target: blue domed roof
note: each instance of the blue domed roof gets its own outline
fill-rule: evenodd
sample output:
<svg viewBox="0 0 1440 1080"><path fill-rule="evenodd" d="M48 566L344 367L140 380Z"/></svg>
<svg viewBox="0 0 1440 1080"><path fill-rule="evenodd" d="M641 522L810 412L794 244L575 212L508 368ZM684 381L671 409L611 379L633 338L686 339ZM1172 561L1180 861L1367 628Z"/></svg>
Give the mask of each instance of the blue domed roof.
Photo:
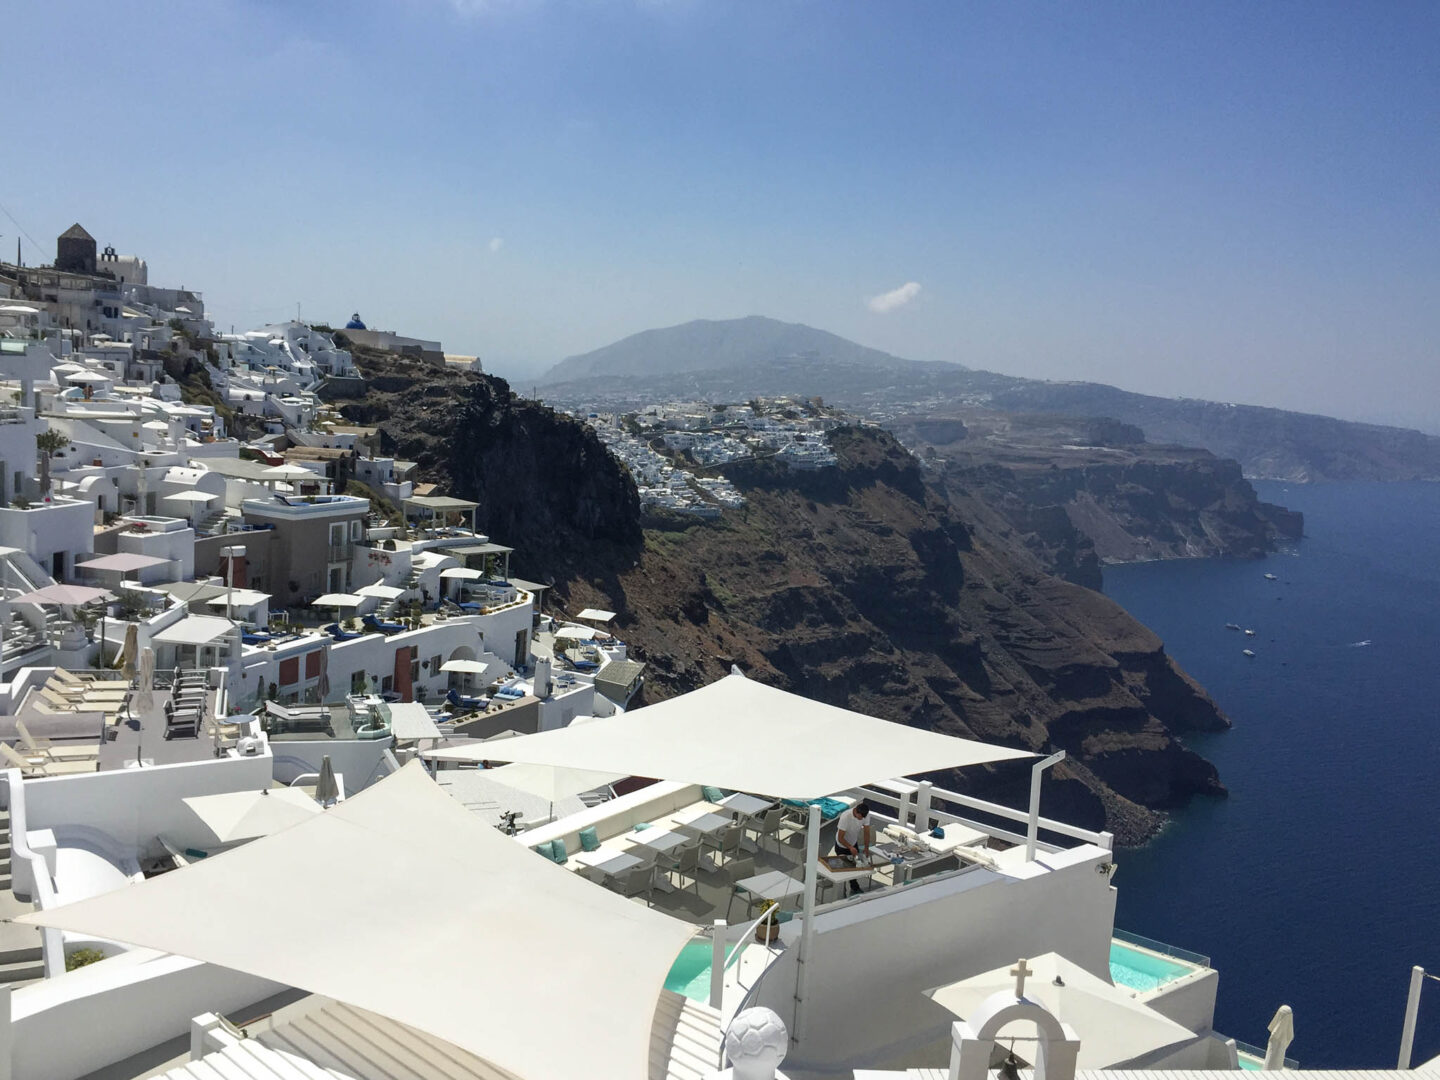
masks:
<svg viewBox="0 0 1440 1080"><path fill-rule="evenodd" d="M353 313L349 322L346 324L345 329L356 329L363 330L367 329L360 317L358 313Z"/></svg>

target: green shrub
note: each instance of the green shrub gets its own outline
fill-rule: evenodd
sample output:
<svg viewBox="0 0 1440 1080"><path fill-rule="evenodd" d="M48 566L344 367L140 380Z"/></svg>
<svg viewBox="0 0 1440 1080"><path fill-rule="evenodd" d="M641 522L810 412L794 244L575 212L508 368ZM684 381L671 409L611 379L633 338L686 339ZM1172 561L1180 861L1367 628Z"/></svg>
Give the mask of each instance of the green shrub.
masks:
<svg viewBox="0 0 1440 1080"><path fill-rule="evenodd" d="M98 962L106 958L106 954L99 949L91 948L80 948L67 953L65 959L65 968L67 972Z"/></svg>

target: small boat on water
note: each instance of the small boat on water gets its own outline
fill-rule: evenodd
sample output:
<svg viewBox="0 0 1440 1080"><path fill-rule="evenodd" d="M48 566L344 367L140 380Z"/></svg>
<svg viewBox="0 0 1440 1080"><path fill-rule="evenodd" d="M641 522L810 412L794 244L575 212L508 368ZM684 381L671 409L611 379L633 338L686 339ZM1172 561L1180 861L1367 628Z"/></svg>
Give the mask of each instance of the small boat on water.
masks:
<svg viewBox="0 0 1440 1080"><path fill-rule="evenodd" d="M1247 648L1242 650L1242 654L1248 658L1254 658L1256 654L1253 650Z"/></svg>
<svg viewBox="0 0 1440 1080"><path fill-rule="evenodd" d="M1247 636L1255 636L1257 632L1253 629L1245 629L1243 633Z"/></svg>
<svg viewBox="0 0 1440 1080"><path fill-rule="evenodd" d="M1268 572L1264 574L1265 579L1273 581L1278 580L1277 575Z"/></svg>
<svg viewBox="0 0 1440 1080"><path fill-rule="evenodd" d="M1238 624L1231 622L1227 622L1224 627L1228 630L1233 630L1238 631L1242 628Z"/></svg>

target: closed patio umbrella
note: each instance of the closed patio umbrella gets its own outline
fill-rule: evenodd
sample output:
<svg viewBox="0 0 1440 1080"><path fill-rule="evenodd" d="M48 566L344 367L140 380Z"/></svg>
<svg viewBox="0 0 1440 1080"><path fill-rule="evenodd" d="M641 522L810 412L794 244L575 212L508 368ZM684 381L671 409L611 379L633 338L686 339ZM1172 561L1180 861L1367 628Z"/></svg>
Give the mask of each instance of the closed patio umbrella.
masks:
<svg viewBox="0 0 1440 1080"><path fill-rule="evenodd" d="M323 807L329 806L338 802L339 792L332 765L329 755L324 755L320 769L315 791L315 800Z"/></svg>
<svg viewBox="0 0 1440 1080"><path fill-rule="evenodd" d="M140 649L137 690L132 702L132 710L144 712L154 709L153 690L153 683L156 657L153 648Z"/></svg>
<svg viewBox="0 0 1440 1080"><path fill-rule="evenodd" d="M136 673L136 665L138 657L138 626L131 622L127 627L123 644L119 657L119 667L125 679L134 680Z"/></svg>
<svg viewBox="0 0 1440 1080"><path fill-rule="evenodd" d="M1285 1054L1294 1037L1293 1013L1289 1005L1281 1005L1277 1010L1268 1027L1269 1034L1264 1061L1264 1070L1280 1070L1285 1068Z"/></svg>

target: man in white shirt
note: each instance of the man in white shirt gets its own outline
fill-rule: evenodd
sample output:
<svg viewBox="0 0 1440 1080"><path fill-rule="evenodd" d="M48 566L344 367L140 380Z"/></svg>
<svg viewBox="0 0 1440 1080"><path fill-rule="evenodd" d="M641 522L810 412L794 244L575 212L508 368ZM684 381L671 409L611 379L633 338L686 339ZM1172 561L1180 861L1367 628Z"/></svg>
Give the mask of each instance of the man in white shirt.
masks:
<svg viewBox="0 0 1440 1080"><path fill-rule="evenodd" d="M874 832L868 822L870 811L867 801L861 800L841 813L838 819L834 854L840 856L851 865L858 865L862 852L868 856ZM852 895L861 891L857 879L849 883L849 891Z"/></svg>

